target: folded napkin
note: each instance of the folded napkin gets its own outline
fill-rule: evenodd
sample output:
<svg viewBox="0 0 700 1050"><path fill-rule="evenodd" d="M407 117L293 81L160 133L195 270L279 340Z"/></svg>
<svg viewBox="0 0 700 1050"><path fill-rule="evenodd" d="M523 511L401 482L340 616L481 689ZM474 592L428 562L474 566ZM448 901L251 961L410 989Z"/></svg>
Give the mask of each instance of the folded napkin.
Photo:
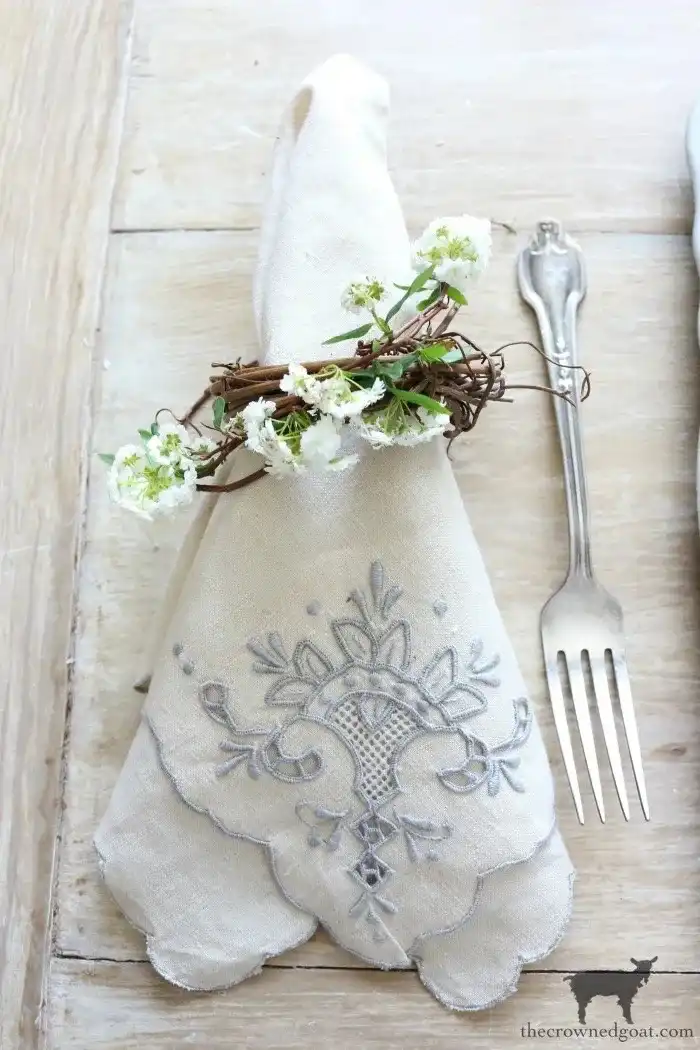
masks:
<svg viewBox="0 0 700 1050"><path fill-rule="evenodd" d="M127 917L146 933L152 965L169 981L194 990L227 987L258 971L265 960L307 940L321 922L341 946L380 968L416 968L427 989L448 1006L469 1011L487 1007L513 992L522 964L545 956L559 939L570 915L572 867L556 827L550 770L527 694L441 439L417 447L362 451L359 466L343 473L265 480L210 502L190 535L174 577L144 718L96 837L104 878ZM321 340L351 326L338 305L340 290L358 274L397 282L410 273L409 241L386 166L385 135L388 102L385 82L350 58L336 56L307 79L284 117L263 228L255 302L263 359L269 363L327 357Z"/></svg>

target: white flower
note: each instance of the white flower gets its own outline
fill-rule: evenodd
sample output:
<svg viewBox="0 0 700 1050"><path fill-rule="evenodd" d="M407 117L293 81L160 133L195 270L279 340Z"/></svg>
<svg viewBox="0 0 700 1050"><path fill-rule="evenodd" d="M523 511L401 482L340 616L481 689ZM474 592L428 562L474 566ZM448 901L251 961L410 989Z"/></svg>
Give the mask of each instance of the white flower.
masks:
<svg viewBox="0 0 700 1050"><path fill-rule="evenodd" d="M343 291L341 298L341 306L347 311L354 314L359 314L366 310L371 310L386 297L386 290L383 284L375 277L369 277L365 276L350 282Z"/></svg>
<svg viewBox="0 0 700 1050"><path fill-rule="evenodd" d="M353 428L361 438L371 444L374 449L389 446L393 444L393 437L384 429L379 420L374 420L368 423L360 419L352 423Z"/></svg>
<svg viewBox="0 0 700 1050"><path fill-rule="evenodd" d="M380 379L376 379L370 388L353 387L347 380L334 384L333 380L323 381L329 384L329 388L323 390L322 395L318 403L319 410L339 420L358 417L368 407L381 399L386 393L386 386Z"/></svg>
<svg viewBox="0 0 700 1050"><path fill-rule="evenodd" d="M128 444L118 449L114 457L112 468L112 472L120 475L125 474L138 473L148 464L149 460L144 447L133 444Z"/></svg>
<svg viewBox="0 0 700 1050"><path fill-rule="evenodd" d="M313 470L322 469L335 458L340 448L341 440L339 424L328 416L322 416L319 421L313 424L302 433L300 444L303 461Z"/></svg>
<svg viewBox="0 0 700 1050"><path fill-rule="evenodd" d="M309 375L304 365L291 364L287 373L280 381L280 389L284 392L300 397L309 404L315 405L320 395L319 390L320 384L317 378Z"/></svg>
<svg viewBox="0 0 700 1050"><path fill-rule="evenodd" d="M359 386L338 370L336 374L324 379L313 380L313 385L307 387L302 395L307 402L321 413L340 420L359 416L366 408L380 400L386 394L386 387L380 379L376 379L371 388L363 388Z"/></svg>
<svg viewBox="0 0 700 1050"><path fill-rule="evenodd" d="M258 432L259 446L256 450L266 459L266 471L274 476L282 476L304 472L306 468L300 456L295 454L284 437L277 432L271 419L266 419Z"/></svg>
<svg viewBox="0 0 700 1050"><path fill-rule="evenodd" d="M160 512L167 513L180 506L187 505L192 502L196 489L197 472L194 464L190 461L182 460L179 467L175 469L171 484L163 490L158 499L158 508Z"/></svg>
<svg viewBox="0 0 700 1050"><path fill-rule="evenodd" d="M153 462L164 465L174 465L178 463L189 443L189 435L184 426L175 423L159 426L158 431L146 443L147 453Z"/></svg>
<svg viewBox="0 0 700 1050"><path fill-rule="evenodd" d="M382 398L386 392L385 384L378 378L370 388L362 388L347 375L337 368L325 373L325 377L310 376L303 365L291 365L287 374L280 380L280 389L300 397L308 404L322 414L331 416L338 420L359 416L365 409Z"/></svg>
<svg viewBox="0 0 700 1050"><path fill-rule="evenodd" d="M108 491L111 499L117 504L149 520L160 514L168 513L176 507L191 502L194 494L197 476L196 469L191 461L181 456L177 464L155 462L142 446L126 445L117 451L108 478Z"/></svg>
<svg viewBox="0 0 700 1050"><path fill-rule="evenodd" d="M307 390L312 390L317 382L313 376L309 376L308 372L304 365L296 364L291 364L286 375L281 378L280 385L280 389L284 392L307 399L306 394Z"/></svg>
<svg viewBox="0 0 700 1050"><path fill-rule="evenodd" d="M351 389L344 375L338 370L335 374L327 378L317 380L316 385L307 391L306 398L308 403L323 413L331 414L331 409L341 400L349 396Z"/></svg>
<svg viewBox="0 0 700 1050"><path fill-rule="evenodd" d="M276 422L269 418L264 419L255 432L254 441L246 443L264 458L266 471L273 476L279 477L321 470L340 471L354 465L359 457L352 455L339 455L341 442L341 423L324 414L316 421L311 421L309 415L301 414L290 418L295 421Z"/></svg>
<svg viewBox="0 0 700 1050"><path fill-rule="evenodd" d="M412 246L414 269L420 272L430 266L434 267L435 277L440 281L451 285L464 293L472 282L484 271L490 259L492 242L490 221L466 215L450 217L433 220Z"/></svg>
<svg viewBox="0 0 700 1050"><path fill-rule="evenodd" d="M197 435L194 439L188 440L188 452L196 457L202 458L211 454L217 447L216 442L202 435Z"/></svg>
<svg viewBox="0 0 700 1050"><path fill-rule="evenodd" d="M417 410L417 419L408 424L405 429L397 434L394 439L395 444L403 446L411 446L427 442L443 434L449 424L450 418L449 412L439 413L433 413L420 406Z"/></svg>
<svg viewBox="0 0 700 1050"><path fill-rule="evenodd" d="M324 470L335 472L339 472L354 466L359 460L359 456L355 454L338 455L342 440L341 426L339 422L327 416L322 416L320 420L303 432L300 443L301 455L304 464L312 471Z"/></svg>
<svg viewBox="0 0 700 1050"><path fill-rule="evenodd" d="M440 413L432 413L421 406L414 415L412 411L403 411L399 416L393 406L388 409L378 412L366 420L362 419L352 422L353 428L360 437L376 449L389 446L411 446L430 441L435 437L443 434L450 422L450 415L447 409Z"/></svg>
<svg viewBox="0 0 700 1050"><path fill-rule="evenodd" d="M262 424L275 411L275 402L260 398L257 400L249 403L239 414L242 419L245 426L248 427L257 424Z"/></svg>
<svg viewBox="0 0 700 1050"><path fill-rule="evenodd" d="M234 424L239 420L245 432L245 446L252 451L262 453L263 430L270 417L275 409L275 403L261 398L250 403L235 417Z"/></svg>

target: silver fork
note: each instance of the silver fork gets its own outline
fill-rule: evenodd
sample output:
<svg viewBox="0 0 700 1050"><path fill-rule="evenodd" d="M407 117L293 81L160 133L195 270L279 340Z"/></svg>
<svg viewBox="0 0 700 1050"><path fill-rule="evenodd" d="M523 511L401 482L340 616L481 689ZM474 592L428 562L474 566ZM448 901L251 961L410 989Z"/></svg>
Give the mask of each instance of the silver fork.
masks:
<svg viewBox="0 0 700 1050"><path fill-rule="evenodd" d="M578 818L584 824L583 808L567 719L564 689L568 684L595 801L602 822L606 819L589 703L589 692L597 710L617 794L626 820L630 815L613 709L613 694L617 695L639 798L646 820L650 815L624 645L623 616L619 603L601 587L594 576L590 547L588 500L579 415L579 375L571 368L578 364L576 345L576 312L587 288L582 254L576 243L564 233L558 221L546 220L538 223L532 242L521 252L518 262L518 279L521 296L535 311L546 355L550 386L570 397L574 404L558 396L553 399L562 452L569 531L569 570L563 586L551 596L541 612L541 630L545 668L555 724Z"/></svg>

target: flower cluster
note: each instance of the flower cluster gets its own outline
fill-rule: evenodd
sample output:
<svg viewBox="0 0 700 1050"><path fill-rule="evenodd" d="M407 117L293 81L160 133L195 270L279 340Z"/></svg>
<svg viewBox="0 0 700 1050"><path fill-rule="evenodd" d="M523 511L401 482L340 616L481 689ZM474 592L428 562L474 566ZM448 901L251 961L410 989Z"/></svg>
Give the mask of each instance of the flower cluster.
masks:
<svg viewBox="0 0 700 1050"><path fill-rule="evenodd" d="M149 519L191 502L196 487L223 489L235 487L202 484L241 444L264 459L264 470L276 477L320 471L342 471L356 464L360 456L347 448L352 439L361 439L374 448L417 445L444 434L452 423L451 437L469 428L480 398L497 398L503 389L494 385L494 364L483 354L481 378L468 356L475 346L450 327L453 316L466 301L465 293L489 263L492 238L489 221L466 215L433 221L411 247L415 277L409 285L396 285L401 295L386 309L387 281L368 274L350 282L341 294L341 306L351 314L364 315L364 324L326 341L331 344L355 340L355 356L338 362L281 367L228 365L184 418L188 424L201 406L214 397L212 431L217 440L191 435L180 422L140 431L141 445L126 445L113 456L102 457L110 464L109 491L113 501Z"/></svg>
<svg viewBox="0 0 700 1050"><path fill-rule="evenodd" d="M492 242L490 220L464 215L459 217L445 218L434 220L413 244L413 266L418 271L430 266L437 280L454 288L464 296L474 281L485 269L490 259Z"/></svg>
<svg viewBox="0 0 700 1050"><path fill-rule="evenodd" d="M365 309L376 310L377 305L386 298L386 290L383 284L376 278L367 277L349 282L341 297L341 306L349 312L359 314Z"/></svg>
<svg viewBox="0 0 700 1050"><path fill-rule="evenodd" d="M340 423L329 415L323 415L316 419L308 413L302 412L293 413L280 420L272 418L276 406L273 401L259 399L250 403L230 423L231 430L244 434L246 448L265 457L267 472L275 476L281 476L323 470L340 471L354 465L358 457L351 455L340 455L341 436Z"/></svg>
<svg viewBox="0 0 700 1050"><path fill-rule="evenodd" d="M109 463L108 487L109 495L114 502L144 518L150 520L159 515L167 514L192 501L196 487L198 463L216 448L215 442L203 437L191 437L183 426L177 424L153 425L149 431L140 431L141 444L128 444L120 448L114 456L102 456Z"/></svg>
<svg viewBox="0 0 700 1050"><path fill-rule="evenodd" d="M450 421L449 411L445 408L440 412L433 412L421 406L416 408L415 413L407 408L400 400L393 400L386 408L366 415L354 427L361 438L367 441L375 449L394 445L399 446L411 446L427 442L438 436L443 435Z"/></svg>
<svg viewBox="0 0 700 1050"><path fill-rule="evenodd" d="M416 409L395 397L387 398L387 387L381 378L375 378L369 386L363 387L355 381L352 375L332 366L317 376L311 376L303 365L292 365L280 382L280 389L301 398L309 406L308 410L292 413L280 420L272 419L276 403L261 398L248 404L230 423L231 431L244 435L246 447L264 457L267 471L275 476L322 470L340 471L355 465L359 458L356 453L341 454L344 433L351 433L367 441L375 448L397 445L415 445L444 433L450 418L448 410L437 402L434 413L420 406ZM366 410L382 401L388 402L370 413Z"/></svg>
<svg viewBox="0 0 700 1050"><path fill-rule="evenodd" d="M312 408L337 420L342 420L359 417L366 408L385 397L386 389L384 382L376 377L369 389L354 381L352 374L332 366L318 376L310 376L304 365L291 365L286 376L280 381L280 389L285 392L293 393L303 399Z"/></svg>

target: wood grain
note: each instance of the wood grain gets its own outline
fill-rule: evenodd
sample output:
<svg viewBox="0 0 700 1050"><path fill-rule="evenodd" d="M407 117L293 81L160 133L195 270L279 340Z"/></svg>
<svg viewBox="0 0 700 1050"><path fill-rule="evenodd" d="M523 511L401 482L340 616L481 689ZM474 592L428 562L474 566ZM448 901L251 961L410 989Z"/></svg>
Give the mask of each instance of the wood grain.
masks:
<svg viewBox="0 0 700 1050"><path fill-rule="evenodd" d="M544 966L562 969L612 965L616 955L659 956L666 969L700 970L700 869L700 733L696 515L693 476L695 425L700 384L692 307L693 269L688 243L681 237L589 234L582 241L592 278L589 298L582 310L581 350L593 377L593 395L585 407L595 555L603 581L622 601L626 614L628 650L654 820L646 826L637 811L628 827L614 807L609 777L604 785L611 801L609 823L578 826L568 797L543 684L537 628L539 608L565 571L566 543L562 486L550 406L543 394L520 392L515 405L493 405L476 431L456 448L456 471L506 621L537 703L560 791L562 826L579 872L574 919L570 934ZM76 654L77 659L57 919L57 948L61 953L91 958L144 959L143 940L124 922L99 882L91 841L137 724L142 698L130 688L184 523L174 523L170 532L149 532L107 504L101 464L93 463ZM164 404L183 407L208 373L209 362L253 352L254 342L249 300L255 232L126 234L113 238L104 312L102 350L111 367L104 371L94 447L113 449ZM532 320L517 297L512 269L518 239L504 233L497 238L496 257L468 311L469 332L485 345L534 336ZM286 967L345 967L358 965L323 937L274 963ZM508 352L512 380L543 381L543 365L535 353L524 346Z"/></svg>
<svg viewBox="0 0 700 1050"><path fill-rule="evenodd" d="M426 995L415 975L406 973L302 971L269 971L231 991L215 995L190 995L166 985L145 965L53 961L51 989L52 1050L188 1050L192 1048L245 1046L247 1050L327 1050L327 1046L361 1046L370 1050L484 1050L522 1045L549 1045L588 1049L599 1042L590 1032L582 1036L572 1033L577 1024L576 1003L560 973L525 975L518 995L495 1009L476 1014L457 1014L444 1009ZM700 1022L696 977L677 974L656 974L637 994L631 1010L637 1031L654 1029L657 1036L639 1035L632 1043L638 1048L694 1046ZM587 1025L600 1028L625 1027L615 998L597 998L588 1008ZM560 1029L560 1035L528 1036L528 1023L532 1029ZM668 1029L687 1031L674 1036L660 1034ZM603 1035L601 1042L617 1041Z"/></svg>
<svg viewBox="0 0 700 1050"><path fill-rule="evenodd" d="M0 1044L4 1050L33 1047L37 1031L55 841L61 748L68 679L74 567L80 525L93 343L114 183L129 4L95 0L2 2L0 6L0 203L0 326L3 343L0 377L0 575L2 583L0 618Z"/></svg>
<svg viewBox="0 0 700 1050"><path fill-rule="evenodd" d="M102 322L98 312L126 82L131 0L0 0L0 316L4 341L0 382L0 656L0 1048L30 1050L46 1035L49 1050L322 1047L482 1048L519 1046L522 1024L574 1025L575 1003L558 970L626 966L628 957L660 956L658 973L640 994L634 1016L641 1025L700 1028L696 972L700 970L700 647L694 457L700 387L695 327L697 289L688 240L692 211L682 143L684 123L698 87L700 27L695 0L571 6L552 0L526 6L510 0L448 0L433 11L414 0L270 1L256 8L243 0L139 0L112 228L107 281ZM469 312L469 332L488 346L535 333L514 289L513 253L535 221L552 211L581 234L592 286L582 313L581 347L595 387L585 412L596 565L623 607L653 820L625 825L613 805L607 826L575 824L543 687L537 631L538 608L565 572L564 505L550 406L541 394L521 393L515 405L493 406L473 436L456 449L455 470L538 711L559 789L563 829L580 874L571 933L541 971L524 974L517 997L482 1016L456 1016L434 1004L413 975L368 971L322 936L271 965L261 977L222 995L185 995L161 982L144 961L142 938L128 927L99 882L91 841L136 726L141 698L130 689L185 521L150 531L107 506L100 466L92 458L88 491L84 450L110 450L163 404L185 404L213 360L254 352L249 286L266 171L281 109L304 74L336 50L352 51L388 77L392 88L391 166L412 231L437 214L469 210L515 226L522 236L500 235L496 260ZM544 380L542 363L525 348L508 352L512 379ZM50 905L54 920L48 1007L39 1017ZM595 1001L589 1022L606 1026L622 1018L613 999ZM77 606L72 607L86 493L89 497ZM635 1046L680 1046L693 1040L658 1035ZM65 708L72 708L64 756L65 792L60 777ZM49 898L55 846L61 851L55 900ZM590 1047L592 1037L570 1037L566 1045Z"/></svg>
<svg viewBox="0 0 700 1050"><path fill-rule="evenodd" d="M264 17L255 14L247 0L141 0L115 220L118 229L249 227L259 222L265 172L281 112L296 84L317 64L336 51L347 51L365 60L390 80L393 98L389 161L409 221L418 228L437 214L481 213L526 229L551 212L566 219L570 229L684 232L690 228L689 186L683 155L683 128L698 85L697 66L700 27L695 0L667 0L662 5L628 0L575 7L551 0L525 6L509 0L449 0L433 13L417 0L357 0L343 4L330 0L267 0Z"/></svg>

